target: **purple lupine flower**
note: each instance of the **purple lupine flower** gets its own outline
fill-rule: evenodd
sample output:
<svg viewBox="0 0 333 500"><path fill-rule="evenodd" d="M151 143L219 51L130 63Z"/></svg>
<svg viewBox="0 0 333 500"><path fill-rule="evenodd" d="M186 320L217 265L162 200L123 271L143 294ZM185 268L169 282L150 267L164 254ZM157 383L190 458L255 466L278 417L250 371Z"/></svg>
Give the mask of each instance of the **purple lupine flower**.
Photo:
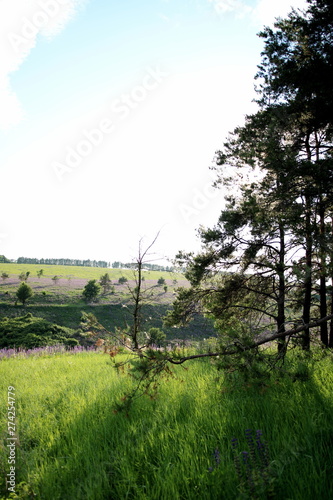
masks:
<svg viewBox="0 0 333 500"><path fill-rule="evenodd" d="M256 467L257 463L257 458L254 441L252 434L252 430L251 429L247 429L245 432L247 442L249 447L252 464L253 467Z"/></svg>
<svg viewBox="0 0 333 500"><path fill-rule="evenodd" d="M240 481L242 478L242 473L241 469L240 458L237 452L238 442L237 438L233 437L231 441L232 445L233 452L234 456L234 463L236 472L239 479Z"/></svg>
<svg viewBox="0 0 333 500"><path fill-rule="evenodd" d="M208 468L208 472L213 472L219 465L221 461L221 457L218 448L216 448L212 454L213 459L214 463L211 467Z"/></svg>
<svg viewBox="0 0 333 500"><path fill-rule="evenodd" d="M39 357L44 355L63 354L67 353L72 354L83 352L94 351L96 350L94 346L87 347L81 346L76 346L70 349L66 349L63 344L57 344L53 346L47 346L30 349L16 348L5 348L0 350L0 360L4 358L17 357L26 357L35 356Z"/></svg>
<svg viewBox="0 0 333 500"><path fill-rule="evenodd" d="M215 460L217 467L220 464L221 460L220 453L217 447L214 451L213 456Z"/></svg>
<svg viewBox="0 0 333 500"><path fill-rule="evenodd" d="M264 443L261 442L262 431L258 430L256 432L256 442L258 451L259 451L264 447Z"/></svg>
<svg viewBox="0 0 333 500"><path fill-rule="evenodd" d="M250 494L250 498L257 498L257 493L263 488L267 491L272 491L272 482L270 478L268 448L266 444L262 439L262 431L258 430L254 432L250 429L246 429L245 434L249 449L248 451L243 451L239 453L237 449L238 443L236 438L231 439L234 459L235 468L242 488L246 492Z"/></svg>
<svg viewBox="0 0 333 500"><path fill-rule="evenodd" d="M249 486L251 492L255 492L255 485L253 479L253 474L251 461L250 459L251 457L249 453L243 450L242 455L243 459L243 463L245 467L245 477Z"/></svg>

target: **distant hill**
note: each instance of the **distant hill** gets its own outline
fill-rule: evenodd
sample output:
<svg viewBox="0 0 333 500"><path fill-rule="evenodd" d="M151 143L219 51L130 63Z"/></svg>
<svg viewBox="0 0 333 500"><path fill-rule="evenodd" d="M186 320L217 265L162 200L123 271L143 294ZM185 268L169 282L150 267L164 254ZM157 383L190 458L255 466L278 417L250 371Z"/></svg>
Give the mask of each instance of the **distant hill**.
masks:
<svg viewBox="0 0 333 500"><path fill-rule="evenodd" d="M79 326L82 311L92 312L109 331L113 331L117 327L121 328L131 324L133 319L131 314L132 300L130 290L136 286L135 278L133 269L104 269L92 267L30 264L4 263L0 266L0 316L12 317L23 314L28 311L35 316L68 328L76 330ZM178 287L186 287L190 285L182 274L163 271L155 271L146 270L144 276L143 287L151 290L150 299L143 309L144 323L144 328L156 327L163 328L168 339L180 339L203 338L216 335L212 320L199 316L189 325L183 328L167 328L163 327L163 318L175 298L175 292ZM97 302L90 304L84 301L82 295L83 290L88 281L94 279L98 281L105 272L109 275L111 288L105 294L102 288ZM16 303L16 292L21 282L20 276L29 274L27 284L33 289L33 295L24 308ZM119 282L120 277L126 277L126 282ZM161 278L163 278L163 284L159 285ZM44 272L39 275L41 268Z"/></svg>

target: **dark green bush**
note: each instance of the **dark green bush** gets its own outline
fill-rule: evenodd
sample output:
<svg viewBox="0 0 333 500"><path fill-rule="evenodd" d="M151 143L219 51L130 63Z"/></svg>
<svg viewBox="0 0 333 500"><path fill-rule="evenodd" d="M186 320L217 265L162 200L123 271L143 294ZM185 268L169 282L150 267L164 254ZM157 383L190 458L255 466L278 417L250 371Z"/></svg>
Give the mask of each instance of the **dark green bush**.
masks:
<svg viewBox="0 0 333 500"><path fill-rule="evenodd" d="M13 318L3 318L0 322L0 348L9 348L18 347L30 349L36 347L40 347L49 345L53 345L61 343L69 346L73 346L78 344L77 340L73 338L74 330L51 323L41 318L35 317L30 312L27 315Z"/></svg>

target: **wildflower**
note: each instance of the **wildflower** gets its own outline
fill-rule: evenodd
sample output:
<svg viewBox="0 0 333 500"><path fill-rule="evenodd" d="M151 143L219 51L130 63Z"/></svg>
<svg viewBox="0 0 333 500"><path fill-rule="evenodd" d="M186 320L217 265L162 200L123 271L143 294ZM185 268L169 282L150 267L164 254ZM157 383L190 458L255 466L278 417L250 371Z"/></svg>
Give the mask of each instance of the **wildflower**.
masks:
<svg viewBox="0 0 333 500"><path fill-rule="evenodd" d="M219 448L216 448L213 454L213 456L215 460L217 467L220 464L221 460L220 453L218 449Z"/></svg>
<svg viewBox="0 0 333 500"><path fill-rule="evenodd" d="M256 463L256 458L255 445L253 440L252 431L251 429L247 429L245 432L247 443L248 441L249 451L250 449L250 454L254 467Z"/></svg>
<svg viewBox="0 0 333 500"><path fill-rule="evenodd" d="M221 461L221 457L218 448L216 448L212 454L213 459L214 463L213 466L212 466L208 468L208 472L213 472L213 470L217 468L219 465Z"/></svg>
<svg viewBox="0 0 333 500"><path fill-rule="evenodd" d="M257 498L257 496L260 491L264 491L269 493L273 493L273 481L270 476L268 447L262 440L262 430L256 430L255 433L250 429L245 429L245 435L248 446L248 451L238 452L238 442L236 438L232 438L232 445L234 457L234 462L237 475L240 482L240 486L245 493L249 493L251 498Z"/></svg>

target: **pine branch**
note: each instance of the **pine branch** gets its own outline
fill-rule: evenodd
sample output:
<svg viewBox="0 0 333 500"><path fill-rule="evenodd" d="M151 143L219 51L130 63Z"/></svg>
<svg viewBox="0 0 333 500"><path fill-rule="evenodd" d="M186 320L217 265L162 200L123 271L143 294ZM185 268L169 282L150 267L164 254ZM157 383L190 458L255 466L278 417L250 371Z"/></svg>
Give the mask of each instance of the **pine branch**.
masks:
<svg viewBox="0 0 333 500"><path fill-rule="evenodd" d="M302 332L302 331L316 327L323 323L333 319L333 314L332 314L325 317L289 330L282 332L277 332L263 340L258 341L254 343L247 345L243 345L240 347L239 343L236 341L228 347L236 347L236 349L226 350L218 352L212 353L206 353L188 356L176 360L170 357L167 358L168 361L173 364L181 364L188 360L209 357L216 357L221 356L238 354L241 348L242 351L248 351L267 343L285 337L289 337L292 335Z"/></svg>

